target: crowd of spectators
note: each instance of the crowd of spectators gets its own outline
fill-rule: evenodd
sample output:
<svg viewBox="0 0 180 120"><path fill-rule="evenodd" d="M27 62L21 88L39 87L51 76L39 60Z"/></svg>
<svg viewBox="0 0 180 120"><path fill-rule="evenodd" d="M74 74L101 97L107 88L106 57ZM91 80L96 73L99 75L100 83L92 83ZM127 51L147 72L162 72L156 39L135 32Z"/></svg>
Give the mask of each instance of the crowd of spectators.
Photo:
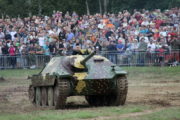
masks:
<svg viewBox="0 0 180 120"><path fill-rule="evenodd" d="M173 8L173 9L162 11L158 9L152 11L144 10L139 11L135 10L131 13L126 10L122 11L117 14L109 14L99 15L101 14L79 16L76 12L73 12L71 16L69 12L63 13L59 11L53 12L52 16L35 16L23 18L11 18L7 17L0 20L0 55L9 55L9 56L33 54L43 55L47 55L64 54L71 52L80 48L101 51L115 51L120 54L124 54L128 51L147 51L152 53L161 48L168 50L176 49L180 49L179 45L180 41L179 35L180 35L180 8Z"/></svg>

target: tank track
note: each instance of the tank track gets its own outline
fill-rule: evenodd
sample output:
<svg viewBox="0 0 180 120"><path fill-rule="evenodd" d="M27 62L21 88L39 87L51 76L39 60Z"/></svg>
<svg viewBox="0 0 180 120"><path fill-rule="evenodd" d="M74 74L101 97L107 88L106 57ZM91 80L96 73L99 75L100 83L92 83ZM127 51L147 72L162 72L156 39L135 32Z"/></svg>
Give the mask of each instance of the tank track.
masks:
<svg viewBox="0 0 180 120"><path fill-rule="evenodd" d="M128 84L126 76L121 76L117 78L117 85L116 98L114 102L115 107L116 106L120 105L124 105L125 103L128 90Z"/></svg>
<svg viewBox="0 0 180 120"><path fill-rule="evenodd" d="M29 98L31 102L32 103L36 106L47 107L52 107L52 106L56 108L54 109L61 109L65 108L66 100L67 96L68 97L70 90L70 85L68 80L62 79L58 79L60 80L56 80L56 82L54 86L45 86L35 87L31 85L29 87L29 91L28 89L29 94Z"/></svg>
<svg viewBox="0 0 180 120"><path fill-rule="evenodd" d="M66 101L68 94L69 96L70 89L70 85L68 81L66 80L58 80L55 88L58 87L57 90L58 91L53 91L58 93L55 95L54 96L54 104L56 109L61 109L65 108Z"/></svg>
<svg viewBox="0 0 180 120"><path fill-rule="evenodd" d="M121 76L116 79L117 87L115 92L110 95L93 95L85 96L86 99L89 104L93 106L113 106L124 105L125 103L128 90L128 84L126 76Z"/></svg>

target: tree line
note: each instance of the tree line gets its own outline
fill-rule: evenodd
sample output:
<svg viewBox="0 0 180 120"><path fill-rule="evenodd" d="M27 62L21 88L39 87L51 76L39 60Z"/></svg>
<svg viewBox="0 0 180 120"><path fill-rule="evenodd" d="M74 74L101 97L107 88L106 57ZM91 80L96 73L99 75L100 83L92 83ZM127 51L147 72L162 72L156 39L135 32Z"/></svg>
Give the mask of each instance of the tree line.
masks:
<svg viewBox="0 0 180 120"><path fill-rule="evenodd" d="M101 14L108 13L116 13L123 10L127 10L132 11L135 9L149 9L147 10L156 9L168 9L174 7L180 7L180 0L0 0L0 13L2 17L6 17L7 15L11 17L16 17L20 16L21 17L25 17L35 15L52 15L53 11L60 11L64 12L69 11L71 14L74 10L75 11L80 15L86 14L90 14L101 13Z"/></svg>

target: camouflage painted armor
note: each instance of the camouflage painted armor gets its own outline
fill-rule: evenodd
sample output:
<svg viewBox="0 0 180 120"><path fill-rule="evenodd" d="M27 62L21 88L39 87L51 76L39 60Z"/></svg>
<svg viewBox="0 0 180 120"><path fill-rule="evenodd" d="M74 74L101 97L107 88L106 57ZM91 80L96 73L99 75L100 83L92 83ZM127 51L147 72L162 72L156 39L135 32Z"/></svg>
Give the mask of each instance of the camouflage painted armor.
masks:
<svg viewBox="0 0 180 120"><path fill-rule="evenodd" d="M96 106L107 105L122 105L125 103L127 92L127 85L126 72L122 70L119 66L117 66L110 62L107 58L97 55L96 56L94 52L87 56L83 55L61 56L52 58L45 68L37 75L33 75L31 78L32 83L29 88L29 97L32 103L39 106L55 106L56 109L63 108L65 107L66 99L68 96L83 95L86 99L90 105Z"/></svg>

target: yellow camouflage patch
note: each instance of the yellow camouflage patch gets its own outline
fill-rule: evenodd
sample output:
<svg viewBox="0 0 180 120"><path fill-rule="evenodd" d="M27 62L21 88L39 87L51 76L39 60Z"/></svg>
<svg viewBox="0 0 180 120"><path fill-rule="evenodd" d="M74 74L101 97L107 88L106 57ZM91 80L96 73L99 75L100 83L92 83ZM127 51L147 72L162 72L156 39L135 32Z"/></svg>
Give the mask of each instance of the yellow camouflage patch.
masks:
<svg viewBox="0 0 180 120"><path fill-rule="evenodd" d="M85 68L84 65L83 66L80 62L85 58L81 55L76 55L76 60L75 58L74 66L77 68Z"/></svg>
<svg viewBox="0 0 180 120"><path fill-rule="evenodd" d="M104 61L110 61L106 58L101 56L95 55L94 58L97 59L104 59Z"/></svg>
<svg viewBox="0 0 180 120"><path fill-rule="evenodd" d="M77 80L83 80L87 75L87 73L86 72L82 72L80 73L76 73L72 76L77 77Z"/></svg>
<svg viewBox="0 0 180 120"><path fill-rule="evenodd" d="M76 87L77 88L75 88L78 93L82 92L83 88L87 87L86 86L85 82L83 81L78 81L78 83Z"/></svg>
<svg viewBox="0 0 180 120"><path fill-rule="evenodd" d="M81 72L83 73L76 73L72 76L77 77L77 80L79 80L77 85L76 88L75 88L78 93L82 92L83 88L86 87L86 83L82 80L87 76L87 73L85 72Z"/></svg>

